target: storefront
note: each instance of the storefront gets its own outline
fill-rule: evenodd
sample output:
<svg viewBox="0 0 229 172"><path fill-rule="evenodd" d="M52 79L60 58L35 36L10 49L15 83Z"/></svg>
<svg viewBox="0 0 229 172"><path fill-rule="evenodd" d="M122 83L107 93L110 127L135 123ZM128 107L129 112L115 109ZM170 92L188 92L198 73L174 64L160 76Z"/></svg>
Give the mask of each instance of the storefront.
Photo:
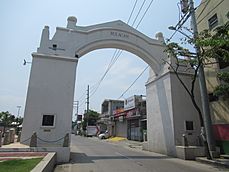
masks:
<svg viewBox="0 0 229 172"><path fill-rule="evenodd" d="M142 135L140 121L140 115L137 114L137 110L135 109L133 109L128 111L126 116L127 122L127 137L129 140L142 141Z"/></svg>
<svg viewBox="0 0 229 172"><path fill-rule="evenodd" d="M118 109L113 112L114 116L115 124L115 136L120 137L128 138L127 137L127 127L126 114L123 109Z"/></svg>

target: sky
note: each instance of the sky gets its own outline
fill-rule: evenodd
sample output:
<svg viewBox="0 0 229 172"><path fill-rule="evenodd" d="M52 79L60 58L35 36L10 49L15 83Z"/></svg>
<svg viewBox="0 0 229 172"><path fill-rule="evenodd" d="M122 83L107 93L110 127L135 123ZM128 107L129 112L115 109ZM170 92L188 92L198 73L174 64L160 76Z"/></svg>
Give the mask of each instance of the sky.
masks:
<svg viewBox="0 0 229 172"><path fill-rule="evenodd" d="M8 111L16 116L18 115L23 117L24 113L27 91L31 66L30 64L23 65L23 60L30 62L32 61L31 53L35 52L39 46L42 29L47 25L50 29L50 38L55 34L56 27L66 27L68 16L76 16L78 26L86 26L118 20L127 21L130 15L136 0L69 0L12 0L1 0L0 5L0 19L1 23L0 32L0 87L0 111ZM101 105L104 99L118 99L144 69L147 65L143 60L132 54L124 51L110 70L98 89L90 98L90 108L99 112L101 111ZM76 72L76 79L74 100L79 102L79 114L83 113L86 107L85 102L87 85L89 85L91 94L96 85L104 73L116 49L99 49L91 52L80 58ZM168 26L175 25L179 19L179 10L177 4L180 0L153 0L152 4L142 21L137 30L150 37L155 39L155 34L159 31L163 33L165 38L169 38L172 35L173 31L168 30ZM129 90L123 95L122 99L130 97L133 95L145 95L145 86L148 76L148 71L146 71ZM137 0L136 7L130 20L129 24L131 26L144 0ZM135 27L144 13L151 1L152 0L145 0L145 3L136 21ZM196 6L200 4L200 0L194 0ZM75 107L73 113L77 113ZM178 38L177 34L174 39ZM20 111L18 107L21 106Z"/></svg>

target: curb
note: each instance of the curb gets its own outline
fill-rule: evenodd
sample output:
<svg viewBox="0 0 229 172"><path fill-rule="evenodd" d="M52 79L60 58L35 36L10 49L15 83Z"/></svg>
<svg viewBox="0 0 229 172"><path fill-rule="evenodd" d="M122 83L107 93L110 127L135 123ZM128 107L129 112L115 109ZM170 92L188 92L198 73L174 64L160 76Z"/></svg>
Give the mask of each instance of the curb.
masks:
<svg viewBox="0 0 229 172"><path fill-rule="evenodd" d="M198 162L212 165L217 166L224 167L225 168L229 168L229 161L225 161L225 162L222 160L215 159L213 160L209 160L206 158L201 157L197 157L196 160Z"/></svg>
<svg viewBox="0 0 229 172"><path fill-rule="evenodd" d="M37 164L31 171L32 172L49 172L53 171L54 167L56 163L56 153L49 153L40 161L41 162Z"/></svg>

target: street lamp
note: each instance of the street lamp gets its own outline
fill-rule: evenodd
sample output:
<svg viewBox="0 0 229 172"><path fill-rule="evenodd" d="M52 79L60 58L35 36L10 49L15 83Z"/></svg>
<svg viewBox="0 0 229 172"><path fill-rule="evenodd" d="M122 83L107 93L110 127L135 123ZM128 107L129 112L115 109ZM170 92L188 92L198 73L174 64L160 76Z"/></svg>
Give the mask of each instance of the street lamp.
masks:
<svg viewBox="0 0 229 172"><path fill-rule="evenodd" d="M192 39L194 38L192 38L188 35L181 31L175 27L173 26L169 26L168 28L169 30L173 30L178 32L190 39L190 40Z"/></svg>

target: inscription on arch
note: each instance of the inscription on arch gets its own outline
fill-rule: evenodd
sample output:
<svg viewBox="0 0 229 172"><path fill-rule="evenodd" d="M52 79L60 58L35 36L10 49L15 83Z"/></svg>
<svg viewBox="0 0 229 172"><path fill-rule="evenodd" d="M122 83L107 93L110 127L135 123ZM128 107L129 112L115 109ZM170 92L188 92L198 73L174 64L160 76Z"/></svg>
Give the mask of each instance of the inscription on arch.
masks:
<svg viewBox="0 0 229 172"><path fill-rule="evenodd" d="M110 34L111 36L123 38L129 39L129 35L125 33L121 32L111 31Z"/></svg>

